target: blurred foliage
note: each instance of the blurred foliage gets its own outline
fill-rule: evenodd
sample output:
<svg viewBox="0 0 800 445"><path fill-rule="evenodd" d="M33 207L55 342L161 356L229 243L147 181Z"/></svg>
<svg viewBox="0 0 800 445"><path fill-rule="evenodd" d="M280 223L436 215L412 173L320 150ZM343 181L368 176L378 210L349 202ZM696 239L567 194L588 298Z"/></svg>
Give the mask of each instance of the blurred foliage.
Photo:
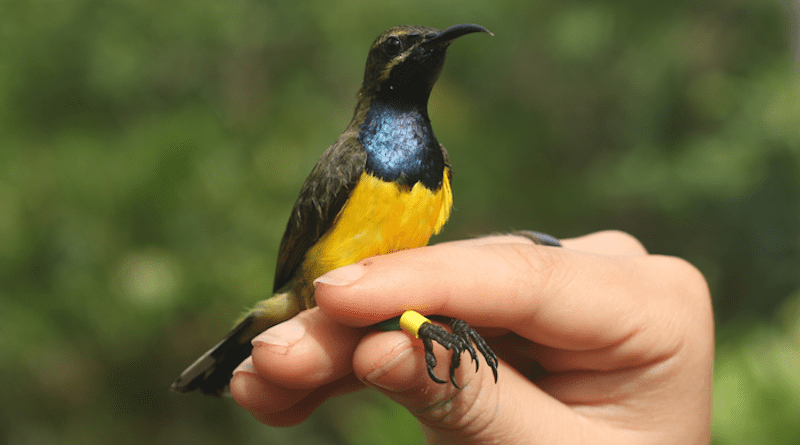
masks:
<svg viewBox="0 0 800 445"><path fill-rule="evenodd" d="M369 391L331 400L301 426L286 429L264 428L229 400L172 395L167 388L178 372L224 333L239 312L270 290L278 242L300 185L317 158L349 122L369 43L386 27L406 23L442 27L474 21L494 30L496 37L469 37L454 44L429 108L438 138L448 147L455 171L456 210L441 240L527 227L565 237L608 228L627 230L654 252L685 257L705 272L714 296L719 328L714 443L796 443L800 382L798 310L800 280L800 93L796 4L788 0L712 0L698 3L641 1L483 2L386 1L377 3L178 0L145 3L129 0L13 0L0 4L0 378L0 444L274 443L380 444L421 442L421 435L410 414Z"/></svg>
<svg viewBox="0 0 800 445"><path fill-rule="evenodd" d="M782 305L774 324L753 323L749 326L726 327L731 333L732 339L720 344L717 349L717 362L714 392L715 420L715 435L718 443L767 444L791 444L800 442L800 434L795 427L800 416L800 385L797 380L800 375L800 291Z"/></svg>

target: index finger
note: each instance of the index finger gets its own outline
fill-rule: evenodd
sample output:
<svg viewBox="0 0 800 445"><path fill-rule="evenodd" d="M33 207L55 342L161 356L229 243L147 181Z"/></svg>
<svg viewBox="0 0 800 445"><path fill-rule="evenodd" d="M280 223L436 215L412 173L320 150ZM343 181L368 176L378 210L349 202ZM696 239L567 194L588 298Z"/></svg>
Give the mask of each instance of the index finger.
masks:
<svg viewBox="0 0 800 445"><path fill-rule="evenodd" d="M394 317L410 308L425 314L438 314L463 319L474 326L507 328L528 339L547 346L573 350L589 350L621 344L636 334L648 332L663 332L663 324L682 319L680 302L670 301L672 295L691 283L674 282L661 266L647 264L655 257L606 255L520 243L503 242L492 244L449 243L376 257L330 272L317 281L316 301L326 314L342 323L363 326Z"/></svg>

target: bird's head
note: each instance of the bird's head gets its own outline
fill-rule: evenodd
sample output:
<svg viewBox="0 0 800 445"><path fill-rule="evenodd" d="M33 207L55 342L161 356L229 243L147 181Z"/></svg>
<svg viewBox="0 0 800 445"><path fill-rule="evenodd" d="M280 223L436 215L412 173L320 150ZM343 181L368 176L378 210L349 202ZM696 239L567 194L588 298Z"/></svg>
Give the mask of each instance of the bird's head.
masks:
<svg viewBox="0 0 800 445"><path fill-rule="evenodd" d="M440 31L431 27L413 26L400 26L391 28L379 35L372 45L368 56L363 84L360 93L362 99L366 97L373 99L378 98L405 103L414 103L425 104L443 66L447 49L451 42L457 38L470 33L479 32L492 33L482 26L473 24L459 24Z"/></svg>

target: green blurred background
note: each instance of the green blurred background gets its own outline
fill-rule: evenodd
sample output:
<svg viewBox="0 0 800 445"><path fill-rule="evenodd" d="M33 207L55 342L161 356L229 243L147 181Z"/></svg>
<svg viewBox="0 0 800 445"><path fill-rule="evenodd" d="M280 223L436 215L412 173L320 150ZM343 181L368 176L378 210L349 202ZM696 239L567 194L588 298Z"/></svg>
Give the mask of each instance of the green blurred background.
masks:
<svg viewBox="0 0 800 445"><path fill-rule="evenodd" d="M455 170L455 212L439 241L527 227L566 237L609 228L630 231L653 252L684 257L704 271L714 296L718 335L713 443L800 443L800 84L798 80L797 5L794 0L628 1L388 1L368 3L350 1L80 0L10 0L0 4L0 444L195 444L228 443L398 444L419 442L422 438L410 414L368 390L329 401L304 424L283 430L260 425L230 400L170 394L168 387L179 372L224 333L241 310L268 293L280 236L301 183L321 153L349 123L369 44L385 28L399 24L422 24L439 28L463 22L481 23L497 36L472 35L454 43L429 108L438 139L448 147Z"/></svg>

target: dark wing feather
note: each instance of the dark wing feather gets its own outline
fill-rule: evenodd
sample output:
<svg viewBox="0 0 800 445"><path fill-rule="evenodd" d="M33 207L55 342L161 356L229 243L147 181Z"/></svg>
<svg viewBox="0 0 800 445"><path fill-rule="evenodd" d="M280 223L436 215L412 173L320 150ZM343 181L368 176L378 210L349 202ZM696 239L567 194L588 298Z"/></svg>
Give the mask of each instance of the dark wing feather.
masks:
<svg viewBox="0 0 800 445"><path fill-rule="evenodd" d="M439 146L441 150L445 167L445 172L448 176L448 180L452 183L452 168L449 161L449 156L447 151L444 146L440 143Z"/></svg>
<svg viewBox="0 0 800 445"><path fill-rule="evenodd" d="M303 185L290 217L280 246L273 289L275 293L290 281L303 261L306 253L334 223L336 217L349 197L366 165L366 153L356 136L346 131L320 158Z"/></svg>

